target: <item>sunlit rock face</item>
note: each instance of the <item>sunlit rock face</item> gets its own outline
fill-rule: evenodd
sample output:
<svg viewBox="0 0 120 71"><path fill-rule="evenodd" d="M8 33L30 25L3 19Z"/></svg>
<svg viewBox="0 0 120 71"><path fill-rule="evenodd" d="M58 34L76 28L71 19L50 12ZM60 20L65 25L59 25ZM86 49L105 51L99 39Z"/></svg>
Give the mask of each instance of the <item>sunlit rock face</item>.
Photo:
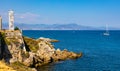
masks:
<svg viewBox="0 0 120 71"><path fill-rule="evenodd" d="M21 57L22 53L21 55L21 50L26 51L23 38L22 39L22 35L20 31L19 30L15 31L7 30L2 30L0 33L1 33L2 39L2 57L8 62L12 63L18 61L22 61L22 55Z"/></svg>

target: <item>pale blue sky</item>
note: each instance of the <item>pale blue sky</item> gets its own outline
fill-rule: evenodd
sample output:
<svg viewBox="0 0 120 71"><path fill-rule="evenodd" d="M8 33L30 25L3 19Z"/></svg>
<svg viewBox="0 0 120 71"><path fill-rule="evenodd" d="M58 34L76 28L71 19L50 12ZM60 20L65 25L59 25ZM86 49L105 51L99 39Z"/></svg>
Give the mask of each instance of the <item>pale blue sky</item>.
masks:
<svg viewBox="0 0 120 71"><path fill-rule="evenodd" d="M0 0L0 14L3 18L3 22L8 22L8 10L13 9L15 13L15 22L21 23L32 24L65 24L74 23L82 25L93 26L98 26L96 27L105 26L105 24L107 24L111 27L116 27L120 28L120 0Z"/></svg>

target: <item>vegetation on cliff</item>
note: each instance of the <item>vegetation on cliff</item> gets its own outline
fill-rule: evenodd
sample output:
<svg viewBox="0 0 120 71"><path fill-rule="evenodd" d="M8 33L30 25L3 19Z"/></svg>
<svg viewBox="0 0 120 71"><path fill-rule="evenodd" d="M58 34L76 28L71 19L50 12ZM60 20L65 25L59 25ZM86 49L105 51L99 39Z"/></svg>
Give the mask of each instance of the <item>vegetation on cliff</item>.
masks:
<svg viewBox="0 0 120 71"><path fill-rule="evenodd" d="M3 60L1 61L0 62L0 71L36 71L36 69L35 68L31 68L26 66L23 64L19 62L15 62L10 64L6 64Z"/></svg>
<svg viewBox="0 0 120 71"><path fill-rule="evenodd" d="M15 27L14 30L21 30L17 27Z"/></svg>
<svg viewBox="0 0 120 71"><path fill-rule="evenodd" d="M36 69L35 68L31 68L26 66L22 63L18 62L13 62L15 63L11 63L9 66L13 68L14 70L19 71L36 71Z"/></svg>
<svg viewBox="0 0 120 71"><path fill-rule="evenodd" d="M24 36L23 38L25 43L25 45L28 51L36 52L37 51L39 46L38 47L38 43L35 39L29 38Z"/></svg>

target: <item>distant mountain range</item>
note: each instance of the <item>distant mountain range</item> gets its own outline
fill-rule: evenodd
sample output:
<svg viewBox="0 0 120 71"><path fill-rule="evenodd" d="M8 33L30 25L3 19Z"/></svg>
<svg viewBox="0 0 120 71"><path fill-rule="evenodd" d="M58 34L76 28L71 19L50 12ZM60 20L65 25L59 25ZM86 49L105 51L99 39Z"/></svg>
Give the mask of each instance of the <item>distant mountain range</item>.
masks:
<svg viewBox="0 0 120 71"><path fill-rule="evenodd" d="M22 24L18 23L15 23L15 26L19 27L20 29L27 30L105 30L105 27L99 27L95 28L95 27L86 26L75 24L26 24L20 23ZM4 29L8 28L8 24L6 23L4 23L3 26ZM117 28L108 28L111 30L120 30Z"/></svg>

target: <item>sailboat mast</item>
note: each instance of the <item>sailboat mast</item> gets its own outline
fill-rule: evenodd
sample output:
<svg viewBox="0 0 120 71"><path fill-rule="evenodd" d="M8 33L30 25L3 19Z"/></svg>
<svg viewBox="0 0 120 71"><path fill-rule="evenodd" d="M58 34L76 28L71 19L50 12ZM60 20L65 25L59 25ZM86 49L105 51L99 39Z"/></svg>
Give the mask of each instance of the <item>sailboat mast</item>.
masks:
<svg viewBox="0 0 120 71"><path fill-rule="evenodd" d="M108 29L108 25L106 23L106 32L109 33Z"/></svg>

